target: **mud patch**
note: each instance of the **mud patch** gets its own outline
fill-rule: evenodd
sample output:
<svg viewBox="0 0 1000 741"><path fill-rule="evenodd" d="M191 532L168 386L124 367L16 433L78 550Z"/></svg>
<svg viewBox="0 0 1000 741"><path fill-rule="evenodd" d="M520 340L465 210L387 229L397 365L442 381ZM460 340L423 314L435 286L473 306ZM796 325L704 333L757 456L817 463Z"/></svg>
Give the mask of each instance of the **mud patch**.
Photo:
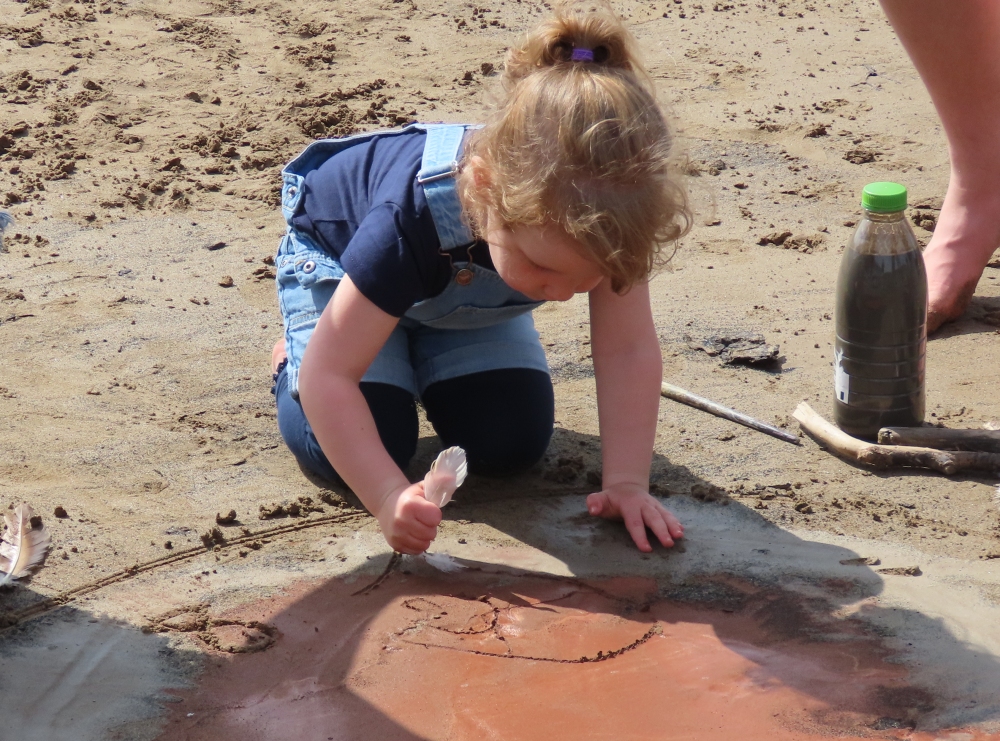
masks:
<svg viewBox="0 0 1000 741"><path fill-rule="evenodd" d="M662 591L653 580L630 578L596 582L531 573L471 567L449 577L430 576L412 559L396 559L372 591L338 580L302 586L286 595L247 606L227 616L229 626L265 624L274 628L272 649L211 666L171 718L164 739L209 739L264 738L301 731L329 739L424 738L503 738L648 737L648 729L669 724L678 737L759 739L898 738L898 730L911 731L936 704L929 690L909 684L908 673L882 638L859 618L841 617L829 600L727 578L701 580ZM159 620L164 630L180 619L193 626L202 611ZM216 639L219 646L235 628Z"/></svg>
<svg viewBox="0 0 1000 741"><path fill-rule="evenodd" d="M723 365L745 365L769 368L780 365L780 346L767 343L763 335L753 332L731 331L711 336L702 340L695 340L686 334L684 338L691 349L705 352L709 357L719 357Z"/></svg>
<svg viewBox="0 0 1000 741"><path fill-rule="evenodd" d="M157 617L151 618L143 628L144 633L188 633L193 635L209 648L232 654L255 653L267 650L274 644L277 636L277 628L261 621L222 617L212 617L209 613L209 604L197 604L177 608Z"/></svg>

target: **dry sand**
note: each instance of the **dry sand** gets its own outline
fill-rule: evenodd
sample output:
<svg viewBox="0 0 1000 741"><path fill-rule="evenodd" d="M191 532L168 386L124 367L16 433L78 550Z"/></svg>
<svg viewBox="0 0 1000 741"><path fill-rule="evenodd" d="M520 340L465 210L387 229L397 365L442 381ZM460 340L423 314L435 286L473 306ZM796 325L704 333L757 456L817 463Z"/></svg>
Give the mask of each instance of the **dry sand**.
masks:
<svg viewBox="0 0 1000 741"><path fill-rule="evenodd" d="M5 633L2 656L38 666L40 647L50 646L41 682L14 694L5 670L2 717L20 717L23 738L101 738L112 727L120 738L154 738L161 722L162 688L179 687L226 654L188 631L143 636L134 630L178 608L205 602L218 617L261 597L278 600L261 615L271 617L334 576L369 580L385 566L385 547L369 517L257 537L259 529L352 511L349 493L322 488L302 475L276 433L267 358L280 329L269 259L283 230L276 204L280 167L312 139L421 120L479 121L494 98L504 47L545 10L541 4L507 1L486 6L424 0L380 3L77 2L0 0L0 203L17 217L0 254L0 333L7 357L0 372L1 486L4 502L29 501L52 529L54 548L45 566L24 588L0 592L0 612L7 620L53 596L193 546L231 508L239 520L219 529L228 542L250 530L242 542L130 578ZM891 178L909 186L917 235L926 242L947 181L946 145L926 94L875 2L616 3L633 29L690 158L698 223L652 291L668 381L794 431L789 412L803 399L830 413L833 284L864 182ZM807 439L799 448L664 401L654 464L656 490L689 521L687 553L638 555L621 526L587 519L582 501L600 467L584 298L535 312L556 378L557 430L545 465L511 482L469 481L446 511L439 548L478 562L515 564L532 572L654 579L667 600L674 584L728 574L769 588L805 573L798 599L824 598L852 611L882 610L896 642L912 683L935 696L891 717L934 731L971 723L994 731L1000 711L988 701L989 682L961 685L959 667L972 666L976 677L997 676L1000 524L993 477L867 472L833 458ZM968 315L933 338L928 349L928 421L975 428L1000 417L994 386L1000 306L996 269L988 268ZM758 332L782 349L780 370L728 367L695 348L704 338L730 331ZM99 674L136 673L126 700L95 715L79 691ZM410 473L421 476L438 447L427 427ZM260 522L258 512L300 500L300 516ZM879 566L839 566L850 555L882 558ZM837 597L831 578L864 585ZM774 539L796 544L788 556L768 545ZM729 562L732 538L749 561ZM878 572L914 566L924 577ZM62 668L76 655L77 684ZM280 636L260 657L285 649ZM100 612L120 622L86 622Z"/></svg>

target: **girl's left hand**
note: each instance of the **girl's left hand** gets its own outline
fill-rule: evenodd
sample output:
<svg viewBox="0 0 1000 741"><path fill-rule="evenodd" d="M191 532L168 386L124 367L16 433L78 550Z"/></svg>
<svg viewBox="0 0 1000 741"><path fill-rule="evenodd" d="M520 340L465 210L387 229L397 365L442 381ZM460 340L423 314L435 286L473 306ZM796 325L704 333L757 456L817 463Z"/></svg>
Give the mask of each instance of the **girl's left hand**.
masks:
<svg viewBox="0 0 1000 741"><path fill-rule="evenodd" d="M647 537L646 528L650 529L664 547L672 547L676 540L683 537L685 531L679 520L657 500L649 494L647 488L632 484L623 483L611 486L588 496L587 505L590 514L608 519L622 519L626 527L640 551L651 552L652 548Z"/></svg>

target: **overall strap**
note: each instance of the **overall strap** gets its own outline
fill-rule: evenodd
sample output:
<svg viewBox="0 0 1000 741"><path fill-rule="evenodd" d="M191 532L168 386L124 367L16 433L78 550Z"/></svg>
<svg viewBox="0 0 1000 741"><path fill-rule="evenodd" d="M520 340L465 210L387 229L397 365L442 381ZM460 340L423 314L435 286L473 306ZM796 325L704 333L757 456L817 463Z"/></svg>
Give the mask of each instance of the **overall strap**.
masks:
<svg viewBox="0 0 1000 741"><path fill-rule="evenodd" d="M441 249L446 251L473 242L473 235L461 218L462 210L456 189L455 177L458 172L458 160L462 142L467 126L451 124L418 124L417 127L426 131L426 139L420 170L417 175L417 181L423 186L425 195L441 244Z"/></svg>

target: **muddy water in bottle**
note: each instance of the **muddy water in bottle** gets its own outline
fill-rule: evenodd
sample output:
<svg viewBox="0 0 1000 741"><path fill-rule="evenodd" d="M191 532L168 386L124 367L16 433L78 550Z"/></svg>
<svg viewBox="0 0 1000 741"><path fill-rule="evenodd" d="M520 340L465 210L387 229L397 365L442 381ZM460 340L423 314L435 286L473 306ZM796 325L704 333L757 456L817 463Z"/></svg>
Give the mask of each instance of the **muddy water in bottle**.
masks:
<svg viewBox="0 0 1000 741"><path fill-rule="evenodd" d="M926 274L919 246L905 217L906 188L893 183L873 183L865 187L862 198L863 214L842 259L837 285L835 368L835 421L846 433L873 440L882 426L919 426L923 420L926 335Z"/></svg>

